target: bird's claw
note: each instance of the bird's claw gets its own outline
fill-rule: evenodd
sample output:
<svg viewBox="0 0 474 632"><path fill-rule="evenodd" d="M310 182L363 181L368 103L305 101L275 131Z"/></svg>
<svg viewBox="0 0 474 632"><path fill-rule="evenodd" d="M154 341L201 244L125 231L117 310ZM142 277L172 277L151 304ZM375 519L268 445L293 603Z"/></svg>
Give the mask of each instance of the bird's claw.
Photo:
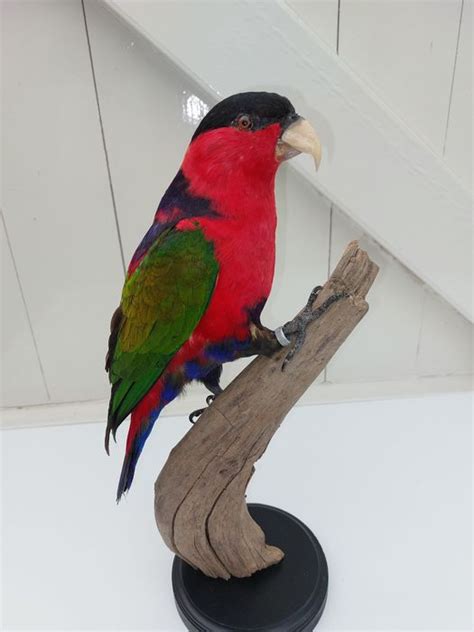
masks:
<svg viewBox="0 0 474 632"><path fill-rule="evenodd" d="M301 348L304 342L306 335L306 328L310 321L300 321L299 329L294 332L294 336L293 345L287 354L283 361L282 367L282 371L284 371L287 365Z"/></svg>
<svg viewBox="0 0 474 632"><path fill-rule="evenodd" d="M312 312L312 307L321 290L322 290L322 286L318 285L312 290L305 306L304 311L308 310Z"/></svg>
<svg viewBox="0 0 474 632"><path fill-rule="evenodd" d="M317 285L312 291L304 309L291 321L284 325L282 329L285 336L292 338L293 345L287 354L282 365L282 371L300 350L305 340L307 326L312 322L320 317L334 303L348 296L345 292L336 293L330 296L321 306L313 311L312 307L322 287Z"/></svg>
<svg viewBox="0 0 474 632"><path fill-rule="evenodd" d="M190 423L194 425L196 421L199 417L206 409L207 408L201 408L194 411L189 415L189 419ZM215 395L211 394L206 397L206 404L209 406L215 399Z"/></svg>
<svg viewBox="0 0 474 632"><path fill-rule="evenodd" d="M201 408L194 411L190 414L188 418L190 423L194 425L198 417L204 412L205 408Z"/></svg>

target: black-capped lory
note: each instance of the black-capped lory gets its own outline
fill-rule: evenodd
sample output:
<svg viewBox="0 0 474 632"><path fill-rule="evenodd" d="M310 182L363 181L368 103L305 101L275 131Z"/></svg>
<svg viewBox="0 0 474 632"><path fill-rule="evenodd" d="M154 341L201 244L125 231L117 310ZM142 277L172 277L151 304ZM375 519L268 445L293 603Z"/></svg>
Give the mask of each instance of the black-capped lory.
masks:
<svg viewBox="0 0 474 632"><path fill-rule="evenodd" d="M108 452L110 432L114 436L120 424L131 414L125 456L117 492L117 500L130 488L139 456L157 418L164 407L179 395L185 384L193 380L201 381L215 397L222 391L219 382L223 363L254 354L269 354L292 340L301 343L307 322L303 317L273 331L261 325L260 316L270 292L274 275L276 215L274 187L276 172L282 162L302 152L312 154L318 167L321 156L320 142L311 125L297 113L288 99L277 94L264 92L246 92L226 98L210 110L198 126L187 149L181 167L162 198L150 228L139 245L130 263L119 306L112 318L106 366L112 386L105 443Z"/></svg>

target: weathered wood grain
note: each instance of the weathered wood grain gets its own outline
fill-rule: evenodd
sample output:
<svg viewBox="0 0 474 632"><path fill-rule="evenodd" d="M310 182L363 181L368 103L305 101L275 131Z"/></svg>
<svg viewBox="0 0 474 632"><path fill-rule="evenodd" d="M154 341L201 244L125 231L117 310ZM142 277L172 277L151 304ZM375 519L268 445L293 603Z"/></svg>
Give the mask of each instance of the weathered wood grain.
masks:
<svg viewBox="0 0 474 632"><path fill-rule="evenodd" d="M249 515L245 500L245 490L254 470L254 464L261 456L287 413L321 372L334 354L369 309L365 297L377 274L378 268L358 246L357 242L351 242L314 304L315 309L334 293L344 292L349 295L331 306L320 318L309 325L303 347L282 372L281 366L288 349L282 349L270 358L258 357L236 378L204 413L172 451L155 484L155 512L158 528L168 547L192 565L211 577L244 577L279 562L285 554L279 549L266 544L264 533Z"/></svg>

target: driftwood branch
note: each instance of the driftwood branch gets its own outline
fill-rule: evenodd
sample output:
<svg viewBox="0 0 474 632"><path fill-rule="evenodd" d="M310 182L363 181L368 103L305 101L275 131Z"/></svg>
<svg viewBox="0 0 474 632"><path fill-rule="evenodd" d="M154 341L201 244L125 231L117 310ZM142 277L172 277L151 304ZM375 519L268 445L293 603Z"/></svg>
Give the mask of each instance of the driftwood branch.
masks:
<svg viewBox="0 0 474 632"><path fill-rule="evenodd" d="M245 500L245 490L254 470L254 464L261 456L284 418L296 402L316 378L368 310L365 297L377 274L378 268L358 246L356 242L351 242L314 304L315 309L334 293L345 292L350 296L332 305L320 318L309 326L303 347L282 372L281 366L288 349L283 349L270 358L258 357L228 386L172 451L155 484L155 514L159 530L169 548L189 563L211 577L244 577L279 562L285 554L279 549L266 544L264 533L249 515Z"/></svg>

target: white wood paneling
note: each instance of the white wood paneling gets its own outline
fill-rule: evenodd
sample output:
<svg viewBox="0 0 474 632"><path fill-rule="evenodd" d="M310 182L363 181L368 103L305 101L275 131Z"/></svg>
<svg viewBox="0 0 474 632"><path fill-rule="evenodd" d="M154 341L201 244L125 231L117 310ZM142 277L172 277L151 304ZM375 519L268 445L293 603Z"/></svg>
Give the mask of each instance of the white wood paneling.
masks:
<svg viewBox="0 0 474 632"><path fill-rule="evenodd" d="M344 382L395 379L411 376L426 376L460 374L469 374L472 370L472 326L470 322L425 286L394 258L384 251L355 224L338 210L334 208L331 235L331 268L335 265L345 244L352 239L358 239L361 245L380 266L380 271L368 297L369 313L340 350L327 369L328 382Z"/></svg>
<svg viewBox="0 0 474 632"><path fill-rule="evenodd" d="M472 373L472 345L473 325L452 308L444 301L426 288L424 300L422 324L418 349L417 371L418 375L433 375L468 374Z"/></svg>
<svg viewBox="0 0 474 632"><path fill-rule="evenodd" d="M301 113L314 122L322 135L325 157L316 180L308 161L296 161L297 166L333 201L414 272L465 314L471 316L471 277L468 263L470 256L471 198L449 169L382 104L347 66L325 46L296 18L285 3L188 3L184 22L180 3L154 3L124 0L108 0L108 4L175 60L187 72L200 78L201 84L223 95L247 88L277 89L293 99ZM439 258L442 248L450 253L448 258Z"/></svg>
<svg viewBox="0 0 474 632"><path fill-rule="evenodd" d="M447 133L445 153L446 162L461 179L468 188L472 189L473 181L473 52L473 0L464 0L458 51L456 63L450 112Z"/></svg>
<svg viewBox="0 0 474 632"><path fill-rule="evenodd" d="M194 129L207 109L206 94L142 37L95 0L86 0L85 8L95 72L116 204L127 265L141 239L151 224L158 203L179 168L186 148Z"/></svg>
<svg viewBox="0 0 474 632"><path fill-rule="evenodd" d="M338 6L338 0L287 0L287 3L312 30L331 47L331 49L336 50L337 40Z"/></svg>
<svg viewBox="0 0 474 632"><path fill-rule="evenodd" d="M51 396L54 401L75 400L104 397L107 389L103 364L110 317L121 281L121 263L102 145L81 6L80 2L67 0L52 2L3 2L3 206L21 280Z"/></svg>
<svg viewBox="0 0 474 632"><path fill-rule="evenodd" d="M2 295L1 336L2 359L0 380L1 390L0 406L13 406L39 404L48 402L48 396L35 347L34 342L21 292L2 221L0 221L0 232Z"/></svg>
<svg viewBox="0 0 474 632"><path fill-rule="evenodd" d="M345 382L395 379L416 374L417 348L421 323L424 290L422 284L397 261L370 239L366 238L362 229L351 221L335 208L333 212L331 251L331 269L335 266L347 242L353 239L359 239L361 245L381 268L368 297L370 308L367 315L338 352L328 366L326 375L329 382Z"/></svg>
<svg viewBox="0 0 474 632"><path fill-rule="evenodd" d="M339 42L339 55L360 75L371 84L374 89L405 123L428 142L438 154L442 153L449 104L451 82L456 50L461 4L462 0L341 0Z"/></svg>

